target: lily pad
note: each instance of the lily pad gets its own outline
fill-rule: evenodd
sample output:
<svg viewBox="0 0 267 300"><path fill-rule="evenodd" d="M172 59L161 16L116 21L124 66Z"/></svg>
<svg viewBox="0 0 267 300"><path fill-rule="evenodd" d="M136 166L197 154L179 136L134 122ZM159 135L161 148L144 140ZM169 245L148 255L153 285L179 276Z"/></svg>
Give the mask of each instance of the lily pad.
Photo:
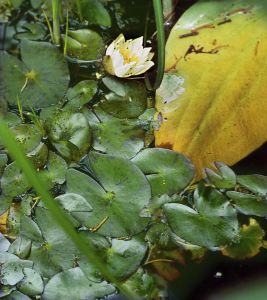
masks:
<svg viewBox="0 0 267 300"><path fill-rule="evenodd" d="M97 90L97 82L93 80L85 80L80 82L73 87L68 90L67 96L68 100L67 107L78 108L78 109L82 108L85 104L92 100L93 96L96 94Z"/></svg>
<svg viewBox="0 0 267 300"><path fill-rule="evenodd" d="M18 259L18 257L10 253L6 252L0 252L0 262L1 266L0 273L0 282L4 285L14 285L21 281L23 279L25 275L24 276L23 270L25 267L30 268L34 265L31 261Z"/></svg>
<svg viewBox="0 0 267 300"><path fill-rule="evenodd" d="M148 219L139 217L141 211L148 203L151 196L150 187L145 177L139 169L132 163L128 160L113 156L100 154L95 152L91 152L88 157L88 166L92 171L98 182L83 173L73 169L70 169L67 174L67 192L79 194L85 198L93 208L91 215L87 222L82 225L93 228L99 225L98 232L99 234L113 237L130 236L142 231L148 223ZM104 224L98 225L102 222Z"/></svg>
<svg viewBox="0 0 267 300"><path fill-rule="evenodd" d="M226 194L233 202L238 211L246 215L252 215L262 217L267 217L267 200L263 197L255 195L232 191L228 191Z"/></svg>
<svg viewBox="0 0 267 300"><path fill-rule="evenodd" d="M104 85L111 91L104 94L104 100L100 103L100 107L106 112L118 118L136 118L142 114L145 110L147 106L147 94L146 89L144 83L140 81L122 80L117 79L109 77L102 78Z"/></svg>
<svg viewBox="0 0 267 300"><path fill-rule="evenodd" d="M42 23L24 23L22 27L25 31L23 32L18 32L20 33L16 34L16 38L19 39L38 40L43 39L46 33L46 31Z"/></svg>
<svg viewBox="0 0 267 300"><path fill-rule="evenodd" d="M46 285L44 290L43 297L45 299L54 300L77 299L92 299L101 298L109 295L115 293L115 288L110 284L106 282L96 283L87 279L81 269L78 266L77 268L73 268L55 275L55 276L50 279Z"/></svg>
<svg viewBox="0 0 267 300"><path fill-rule="evenodd" d="M6 154L2 153L0 153L0 176L2 175L5 168L7 164L8 160L8 158Z"/></svg>
<svg viewBox="0 0 267 300"><path fill-rule="evenodd" d="M134 156L144 147L145 131L137 120L129 120L119 119L111 116L107 116L98 110L94 112L97 114L92 116L92 113L86 115L90 125L93 130L93 142L92 147L96 150L112 155L116 155L125 158L131 158Z"/></svg>
<svg viewBox="0 0 267 300"><path fill-rule="evenodd" d="M24 193L25 192L30 188L30 185L26 177L24 172L18 167L16 162L13 162L6 167L0 180L0 182L3 194L8 198L11 198Z"/></svg>
<svg viewBox="0 0 267 300"><path fill-rule="evenodd" d="M20 283L19 284L19 288L18 286L19 291L25 294L33 297L34 296L40 295L43 291L44 287L44 285L43 281L41 277L35 270L29 268L25 268L24 267L23 272L25 276L22 282Z"/></svg>
<svg viewBox="0 0 267 300"><path fill-rule="evenodd" d="M152 189L152 195L157 196L165 194L172 195L172 194L180 192L190 184L193 179L194 175L194 168L190 161L184 156L173 151L166 149L152 148L148 148L143 150L135 156L132 160L143 172L147 177Z"/></svg>
<svg viewBox="0 0 267 300"><path fill-rule="evenodd" d="M22 259L24 259L28 257L31 251L32 242L29 240L21 236L18 236L15 241L11 244L8 250L8 252L17 256Z"/></svg>
<svg viewBox="0 0 267 300"><path fill-rule="evenodd" d="M74 113L68 110L62 112L56 113L54 117L50 123L48 127L49 133L48 131L49 137L54 146L60 154L64 157L69 160L76 160L80 158L85 154L86 154L90 146L91 140L91 132L86 117L81 113Z"/></svg>
<svg viewBox="0 0 267 300"><path fill-rule="evenodd" d="M260 250L260 249L263 245L263 240L265 233L264 231L259 224L255 220L251 218L249 221L249 225L244 225L241 227L240 236L240 240L238 243L222 248L222 253L225 255L235 259L245 259L250 258L258 254Z"/></svg>
<svg viewBox="0 0 267 300"><path fill-rule="evenodd" d="M252 192L258 194L265 196L267 195L267 176L259 175L244 175L236 177L239 184L247 189Z"/></svg>
<svg viewBox="0 0 267 300"><path fill-rule="evenodd" d="M131 240L127 241L112 239L112 247L107 250L107 266L115 277L121 280L127 278L131 275L137 270L141 263L146 253L147 249L147 245L142 239L138 238L132 238Z"/></svg>
<svg viewBox="0 0 267 300"><path fill-rule="evenodd" d="M74 31L68 31L68 35L63 35L64 43L66 43L67 54L72 58L77 59L83 61L92 61L100 59L103 55L105 48L104 42L101 36L96 32L92 30L88 29L81 29Z"/></svg>
<svg viewBox="0 0 267 300"><path fill-rule="evenodd" d="M89 24L93 24L108 27L112 26L111 25L111 18L108 12L100 1L96 0L82 0L80 1L81 9L80 13L83 20L84 18L88 23Z"/></svg>
<svg viewBox="0 0 267 300"><path fill-rule="evenodd" d="M36 42L27 40L23 40L21 44L21 53L22 61L2 51L0 54L0 64L3 75L3 79L0 84L0 96L7 100L9 104L17 106L18 97L19 98L23 108L41 108L53 105L59 102L66 92L69 82L69 73L67 64L64 57L56 47L46 42Z"/></svg>
<svg viewBox="0 0 267 300"><path fill-rule="evenodd" d="M228 245L235 242L238 242L239 236L238 224L235 219L232 221L224 217L216 216L208 216L199 214L194 210L187 206L180 204L173 203L171 204L164 204L164 212L166 215L168 223L173 232L187 242L192 243L192 244L209 248L220 246Z"/></svg>
<svg viewBox="0 0 267 300"><path fill-rule="evenodd" d="M10 243L8 239L7 240L1 232L0 235L0 252L6 252L8 249L10 245Z"/></svg>

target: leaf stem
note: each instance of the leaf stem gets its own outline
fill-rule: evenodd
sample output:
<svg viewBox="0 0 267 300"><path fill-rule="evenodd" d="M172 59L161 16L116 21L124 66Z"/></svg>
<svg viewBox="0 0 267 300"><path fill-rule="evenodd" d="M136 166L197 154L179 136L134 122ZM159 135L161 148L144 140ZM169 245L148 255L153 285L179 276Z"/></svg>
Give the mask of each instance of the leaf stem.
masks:
<svg viewBox="0 0 267 300"><path fill-rule="evenodd" d="M60 45L60 14L61 2L58 0L52 0L52 6L53 24L53 41L55 45Z"/></svg>

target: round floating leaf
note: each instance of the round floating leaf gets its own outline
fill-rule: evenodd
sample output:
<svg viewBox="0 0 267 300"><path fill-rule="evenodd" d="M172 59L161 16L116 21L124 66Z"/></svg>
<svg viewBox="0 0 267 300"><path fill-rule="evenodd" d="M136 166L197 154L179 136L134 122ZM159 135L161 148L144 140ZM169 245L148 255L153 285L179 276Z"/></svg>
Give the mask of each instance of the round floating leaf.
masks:
<svg viewBox="0 0 267 300"><path fill-rule="evenodd" d="M56 114L49 125L49 137L59 153L63 156L70 160L76 160L77 156L81 158L88 150L90 146L91 138L91 134L90 130L89 125L85 116L81 113L74 113L70 111L64 111Z"/></svg>
<svg viewBox="0 0 267 300"><path fill-rule="evenodd" d="M40 275L34 270L29 268L25 268L24 267L23 272L25 276L23 280L19 285L19 290L23 293L32 297L38 295L42 293L44 288L44 284L42 279Z"/></svg>
<svg viewBox="0 0 267 300"><path fill-rule="evenodd" d="M185 205L173 203L171 204L164 204L164 211L166 215L168 223L174 233L186 241L195 245L211 248L211 247L227 245L237 241L239 237L238 223L235 219L231 220L231 219L222 217L214 216L207 216L199 214L194 210Z"/></svg>
<svg viewBox="0 0 267 300"><path fill-rule="evenodd" d="M96 94L97 90L97 82L93 80L86 80L80 82L73 87L68 90L67 96L68 100L67 107L78 108L78 109L82 108L85 104L92 100L93 96Z"/></svg>
<svg viewBox="0 0 267 300"><path fill-rule="evenodd" d="M12 133L15 135L16 140L23 148L26 153L28 153L34 150L40 143L42 138L42 134L37 126L36 126L32 124L20 124L11 128Z"/></svg>
<svg viewBox="0 0 267 300"><path fill-rule="evenodd" d="M102 298L111 294L115 293L115 288L110 284L106 282L96 283L87 279L81 269L78 266L77 268L73 268L63 272L59 273L50 279L46 285L44 290L43 297L45 299L54 300L77 299L91 299Z"/></svg>
<svg viewBox="0 0 267 300"><path fill-rule="evenodd" d="M95 152L90 152L88 160L90 169L92 170L98 181L97 182L88 176L74 169L70 169L67 174L67 192L82 195L89 203L93 209L90 217L84 225L93 228L101 224L98 229L98 234L115 237L130 236L142 231L148 223L148 220L139 216L142 209L148 204L151 194L149 184L140 170L132 163L128 160L113 156L100 154Z"/></svg>
<svg viewBox="0 0 267 300"><path fill-rule="evenodd" d="M231 205L226 196L225 197L222 193L215 189L211 187L206 187L201 185L200 184L196 190L195 189L194 196L194 202L196 210L201 214L209 216L217 216L232 217L236 217L236 212L235 208Z"/></svg>
<svg viewBox="0 0 267 300"><path fill-rule="evenodd" d="M9 297L5 299L12 300L30 300L32 299L18 291L13 291L12 293L7 296Z"/></svg>
<svg viewBox="0 0 267 300"><path fill-rule="evenodd" d="M263 240L265 233L264 231L259 224L255 220L251 218L249 221L249 225L244 225L241 227L240 236L240 240L238 243L230 245L226 247L222 248L222 253L225 255L235 259L245 259L250 258L258 254L260 250L260 249L263 245Z"/></svg>
<svg viewBox="0 0 267 300"><path fill-rule="evenodd" d="M23 32L18 32L20 33L16 34L16 38L19 39L38 40L43 39L46 33L44 26L40 23L24 23L22 27L25 31Z"/></svg>
<svg viewBox="0 0 267 300"><path fill-rule="evenodd" d="M64 159L59 156L53 152L51 151L50 150L48 158L47 165L46 164L47 169L43 171L43 174L48 181L48 183L51 187L55 184L62 184L66 181L65 180L67 168L67 164Z"/></svg>
<svg viewBox="0 0 267 300"><path fill-rule="evenodd" d="M8 165L5 169L3 174L0 180L1 187L4 195L7 197L11 198L18 195L22 194L27 191L30 187L30 185L25 175L17 165L16 162L12 162L12 163Z"/></svg>
<svg viewBox="0 0 267 300"><path fill-rule="evenodd" d="M160 248L166 249L170 245L172 245L171 240L171 233L170 229L168 225L163 223L157 223L150 227L146 235L146 239L150 244L155 245Z"/></svg>
<svg viewBox="0 0 267 300"><path fill-rule="evenodd" d="M6 252L0 252L0 262L1 266L0 275L0 282L4 285L14 285L21 281L24 277L23 269L26 267L26 268L30 268L34 265L31 261L18 259L18 257L10 253Z"/></svg>
<svg viewBox="0 0 267 300"><path fill-rule="evenodd" d="M135 118L141 115L145 110L147 106L147 94L145 86L143 82L138 81L124 80L108 77L102 79L103 82L110 91L109 93L105 93L104 100L100 104L101 108L106 112L116 117L121 118Z"/></svg>
<svg viewBox="0 0 267 300"><path fill-rule="evenodd" d="M80 13L82 18L86 20L89 24L94 24L102 26L109 27L111 26L111 18L108 12L100 1L96 0L81 0L80 3L81 7L81 11L78 13Z"/></svg>
<svg viewBox="0 0 267 300"><path fill-rule="evenodd" d="M246 215L252 215L262 217L267 217L267 201L264 197L248 194L232 191L228 191L226 194L234 203L237 210Z"/></svg>
<svg viewBox="0 0 267 300"><path fill-rule="evenodd" d="M266 196L267 194L267 176L257 175L243 175L237 177L237 180L240 185L246 188L254 193L264 195L262 196Z"/></svg>
<svg viewBox="0 0 267 300"><path fill-rule="evenodd" d="M42 244L43 240L42 234L37 224L30 218L26 216L22 216L20 223L20 235L30 240L40 242L41 242Z"/></svg>
<svg viewBox="0 0 267 300"><path fill-rule="evenodd" d="M8 249L10 245L10 244L9 240L4 237L2 233L0 233L0 252L4 252L8 251Z"/></svg>
<svg viewBox="0 0 267 300"><path fill-rule="evenodd" d="M97 114L97 119L96 121L91 118L88 118L89 123L93 130L93 143L92 147L96 150L109 154L114 155L118 155L123 158L131 158L137 154L144 146L145 131L139 123L135 120L124 120L116 118L111 117L107 118L102 118L103 114Z"/></svg>
<svg viewBox="0 0 267 300"><path fill-rule="evenodd" d="M67 50L67 54L71 57L76 59L85 61L94 60L100 59L103 55L105 48L104 42L101 36L96 32L92 30L88 29L82 29L74 31L68 31L68 35L63 35L64 43L66 43Z"/></svg>
<svg viewBox="0 0 267 300"><path fill-rule="evenodd" d="M147 244L142 240L138 238L132 238L131 240L127 241L112 239L112 247L107 250L107 266L113 274L115 276L121 280L127 278L137 270L141 263L146 253L147 249Z"/></svg>
<svg viewBox="0 0 267 300"><path fill-rule="evenodd" d="M3 52L0 53L0 64L3 75L3 79L0 84L0 96L4 97L11 105L17 105L18 97L23 108L41 108L56 104L64 95L68 87L69 79L69 73L67 64L64 57L56 47L46 42L33 42L35 41L24 40L21 44L21 53L22 61L20 61L15 57Z"/></svg>
<svg viewBox="0 0 267 300"><path fill-rule="evenodd" d="M213 161L221 161L227 164L232 165L262 145L267 140L267 104L266 100L267 92L265 86L267 75L266 69L267 35L266 17L267 9L266 1L258 0L244 0L240 1L224 0L218 0L212 1L200 0L190 7L177 22L170 33L166 46L166 58L165 71L168 76L173 76L171 80L165 80L157 93L156 105L161 123L159 130L155 132L156 143L157 147L166 147L187 155L193 162L200 178L204 167L213 167Z"/></svg>
<svg viewBox="0 0 267 300"><path fill-rule="evenodd" d="M170 150L165 149L153 148L145 149L139 153L132 160L143 172L147 177L152 189L153 196L157 196L165 194L171 195L181 191L190 184L194 176L194 167L188 159L182 155Z"/></svg>
<svg viewBox="0 0 267 300"><path fill-rule="evenodd" d="M29 255L31 251L31 244L32 246L31 240L29 240L21 236L18 236L15 241L11 244L8 250L8 252L9 252L17 256L22 259L24 259L29 256Z"/></svg>

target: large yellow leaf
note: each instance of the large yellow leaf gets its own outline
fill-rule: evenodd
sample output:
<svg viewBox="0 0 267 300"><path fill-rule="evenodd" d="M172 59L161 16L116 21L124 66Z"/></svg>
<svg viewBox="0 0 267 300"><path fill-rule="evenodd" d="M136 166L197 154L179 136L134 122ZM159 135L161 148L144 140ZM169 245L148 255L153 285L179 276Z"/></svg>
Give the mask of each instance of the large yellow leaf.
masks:
<svg viewBox="0 0 267 300"><path fill-rule="evenodd" d="M156 105L158 112L158 120L162 123L155 133L157 146L169 148L185 154L192 159L198 170L198 176L203 167L211 166L212 161L220 161L232 165L263 144L267 139L267 1L257 0L219 0L215 1L201 0L187 11L176 24L172 30L166 46L166 67L164 80L157 92Z"/></svg>

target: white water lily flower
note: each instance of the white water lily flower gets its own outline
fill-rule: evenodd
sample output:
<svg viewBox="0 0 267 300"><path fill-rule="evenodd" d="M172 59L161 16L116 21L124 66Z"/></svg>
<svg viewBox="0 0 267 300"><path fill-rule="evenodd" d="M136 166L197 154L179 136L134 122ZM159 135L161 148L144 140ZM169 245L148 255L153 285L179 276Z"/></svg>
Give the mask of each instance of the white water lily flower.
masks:
<svg viewBox="0 0 267 300"><path fill-rule="evenodd" d="M139 75L145 72L155 64L151 60L154 54L150 53L151 47L143 48L143 36L133 40L129 40L125 41L125 38L123 34L120 34L108 47L106 51L106 55L104 56L103 61L104 67L107 72L118 77L127 77Z"/></svg>

